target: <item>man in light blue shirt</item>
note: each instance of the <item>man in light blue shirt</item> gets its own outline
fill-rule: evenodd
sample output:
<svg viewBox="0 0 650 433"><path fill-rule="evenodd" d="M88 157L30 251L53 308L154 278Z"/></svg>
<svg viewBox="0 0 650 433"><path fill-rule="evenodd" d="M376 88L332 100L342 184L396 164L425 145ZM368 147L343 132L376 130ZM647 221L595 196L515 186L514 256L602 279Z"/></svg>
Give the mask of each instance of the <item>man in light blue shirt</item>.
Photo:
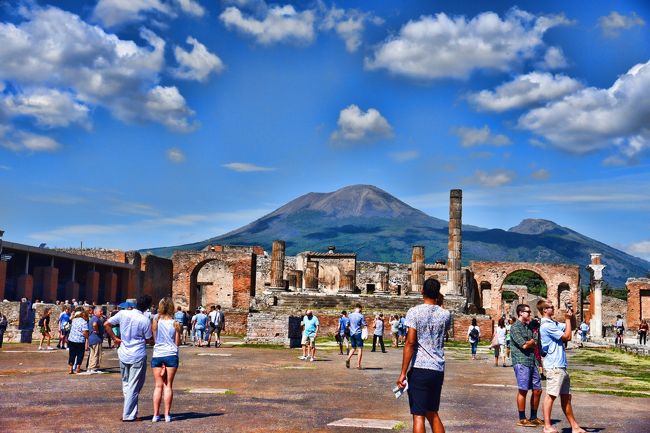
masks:
<svg viewBox="0 0 650 433"><path fill-rule="evenodd" d="M349 315L350 343L351 341L352 350L348 355L346 361L346 367L350 368L350 361L358 349L357 369L361 369L361 367L363 344L362 333L363 327L367 326L365 319L362 313L362 308L361 304L357 304L354 312Z"/></svg>
<svg viewBox="0 0 650 433"><path fill-rule="evenodd" d="M303 328L302 342L303 350L303 355L299 358L302 360L314 361L315 357L315 340L319 327L319 323L318 318L314 315L312 310L307 310L305 315L302 320L301 325Z"/></svg>
<svg viewBox="0 0 650 433"><path fill-rule="evenodd" d="M538 302L538 309L542 315L540 330L541 347L543 352L547 352L543 362L547 382L546 395L543 406L544 422L544 432L556 432L551 423L551 410L555 399L560 396L562 409L572 428L572 433L586 433L575 420L571 403L570 380L567 371L567 361L564 343L571 340L572 328L575 323L575 316L570 306L565 312L565 323L561 324L553 319L555 308L551 302L547 300Z"/></svg>

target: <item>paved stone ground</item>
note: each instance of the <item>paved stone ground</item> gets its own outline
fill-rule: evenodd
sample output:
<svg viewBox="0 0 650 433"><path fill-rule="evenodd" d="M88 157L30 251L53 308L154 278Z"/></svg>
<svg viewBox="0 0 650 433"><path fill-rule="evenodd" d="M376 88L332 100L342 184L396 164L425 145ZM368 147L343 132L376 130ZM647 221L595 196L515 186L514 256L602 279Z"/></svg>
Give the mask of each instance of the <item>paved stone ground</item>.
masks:
<svg viewBox="0 0 650 433"><path fill-rule="evenodd" d="M405 432L412 428L407 399L396 400L390 391L398 375L401 362L401 350L388 349L388 354L365 352L363 370L345 369L343 356L331 349L319 350L317 362L311 363L298 360L299 350L238 347L206 348L182 348L180 369L176 377L173 413L177 418L171 423L151 424L153 380L150 371L140 399L140 422L124 424L120 421L122 400L117 358L114 350L105 350L103 363L111 374L67 375L67 351L35 352L36 345L7 344L0 351L0 432L127 432L304 432L355 433L381 431L362 428L327 426L332 422L345 418L394 420L403 422ZM541 428L515 427L514 377L511 368L494 367L488 354L484 353L481 360L471 362L465 352L450 349L440 412L448 432L541 432ZM589 431L618 433L650 431L650 399L617 397L575 392L574 403L578 419ZM556 402L555 414L556 428L563 433L571 432ZM213 388L218 393L188 393L190 389ZM227 354L232 356L196 356L205 352Z"/></svg>

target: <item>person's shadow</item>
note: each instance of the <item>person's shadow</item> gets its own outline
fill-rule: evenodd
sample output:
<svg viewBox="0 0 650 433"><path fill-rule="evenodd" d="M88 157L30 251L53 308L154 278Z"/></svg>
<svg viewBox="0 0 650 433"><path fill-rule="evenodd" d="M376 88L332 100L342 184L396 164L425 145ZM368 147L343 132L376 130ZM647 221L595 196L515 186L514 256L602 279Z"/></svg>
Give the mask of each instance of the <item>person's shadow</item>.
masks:
<svg viewBox="0 0 650 433"><path fill-rule="evenodd" d="M591 427L586 427L582 426L582 428L586 431L590 433L597 433L605 430L605 428ZM572 429L570 427L566 427L562 429L561 433L572 433Z"/></svg>
<svg viewBox="0 0 650 433"><path fill-rule="evenodd" d="M182 413L173 413L172 416L175 421L179 421L193 419L199 419L204 418L215 417L225 415L222 413L212 413L190 412L184 412Z"/></svg>

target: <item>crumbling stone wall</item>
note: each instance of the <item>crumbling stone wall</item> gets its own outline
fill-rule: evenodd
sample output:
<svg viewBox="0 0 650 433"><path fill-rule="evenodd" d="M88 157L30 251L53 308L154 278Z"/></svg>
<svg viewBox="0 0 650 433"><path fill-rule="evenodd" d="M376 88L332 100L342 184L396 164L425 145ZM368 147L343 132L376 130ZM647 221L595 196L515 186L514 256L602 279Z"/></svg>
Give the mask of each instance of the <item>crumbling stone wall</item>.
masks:
<svg viewBox="0 0 650 433"><path fill-rule="evenodd" d="M270 287L271 281L270 275L271 273L271 257L267 255L257 256L256 279L256 292L261 293L266 287ZM286 256L284 262L284 279L288 281L288 274L296 269L296 256Z"/></svg>
<svg viewBox="0 0 650 433"><path fill-rule="evenodd" d="M152 255L146 255L142 257L142 264L143 272L141 272L143 292L152 296L154 306L158 303L160 299L167 296L171 296L172 292L173 268L173 262L168 259L162 258Z"/></svg>
<svg viewBox="0 0 650 433"><path fill-rule="evenodd" d="M487 313L494 319L498 319L503 313L502 301L503 283L510 273L520 270L530 270L541 276L546 283L548 297L556 308L556 318L561 320L564 306L561 302L559 290L563 287L568 286L569 295L566 299L570 299L574 307L579 306L580 274L579 265L535 263L515 262L489 262L471 261L470 267L478 287L482 288L482 283L488 283L491 289L489 293L490 303L485 303L486 291L482 289L483 305Z"/></svg>
<svg viewBox="0 0 650 433"><path fill-rule="evenodd" d="M473 318L477 319L477 325L480 330L480 341L490 341L493 337L495 323L490 316L484 315L473 315L453 314L453 336L454 340L462 341L467 340L467 334Z"/></svg>
<svg viewBox="0 0 650 433"><path fill-rule="evenodd" d="M127 252L120 250L115 250L99 248L58 248L54 250L71 254L75 254L93 258L117 262L122 263L127 263L126 256Z"/></svg>
<svg viewBox="0 0 650 433"><path fill-rule="evenodd" d="M626 287L628 291L626 319L627 329L637 331L641 320L645 319L650 321L650 278L629 278L626 283ZM603 323L606 324L605 319L603 319ZM602 311L606 311L604 307Z"/></svg>
<svg viewBox="0 0 650 433"><path fill-rule="evenodd" d="M366 293L368 284L374 284L377 288L381 283L381 278L379 265L384 266L388 268L388 272L389 292L386 294L397 295L398 291L402 294L410 286L409 268L409 264L376 262L364 261L357 261L357 280L356 284L362 293Z"/></svg>

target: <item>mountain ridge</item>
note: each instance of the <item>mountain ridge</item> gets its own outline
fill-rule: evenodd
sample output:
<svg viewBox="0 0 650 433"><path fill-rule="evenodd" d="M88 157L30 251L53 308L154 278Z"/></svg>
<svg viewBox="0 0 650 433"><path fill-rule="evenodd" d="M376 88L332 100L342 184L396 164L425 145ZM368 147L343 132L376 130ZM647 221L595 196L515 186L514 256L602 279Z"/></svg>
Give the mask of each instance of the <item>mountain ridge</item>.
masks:
<svg viewBox="0 0 650 433"><path fill-rule="evenodd" d="M287 255L294 255L300 252L325 250L328 245L334 244L339 251L356 252L359 260L409 263L412 244L425 245L426 260L447 259L448 222L428 215L412 207L376 186L368 185L350 185L329 193L310 192L290 201L272 212L242 227L221 235L190 244L141 250L168 258L174 250L199 250L210 244L259 245L270 251L273 239L285 240ZM650 268L650 263L548 220L540 219L525 219L517 225L506 230L463 225L463 266L471 260L482 260L587 264L591 252L602 252L609 283L622 288L628 276L645 276ZM588 274L581 265L582 283L588 282Z"/></svg>

